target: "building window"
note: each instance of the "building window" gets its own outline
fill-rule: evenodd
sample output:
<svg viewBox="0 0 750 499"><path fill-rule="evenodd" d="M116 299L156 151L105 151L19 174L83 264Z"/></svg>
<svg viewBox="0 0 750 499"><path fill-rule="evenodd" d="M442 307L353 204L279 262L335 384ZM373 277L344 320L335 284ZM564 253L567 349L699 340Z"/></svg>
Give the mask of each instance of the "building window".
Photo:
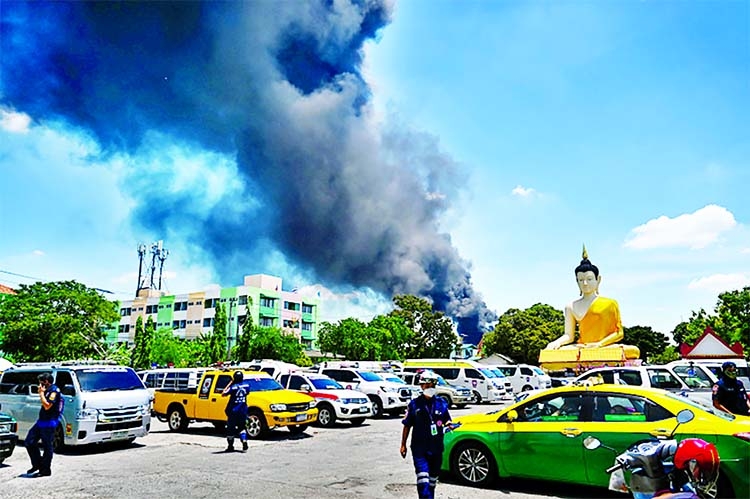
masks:
<svg viewBox="0 0 750 499"><path fill-rule="evenodd" d="M266 297L261 297L260 302L260 306L263 307L271 308L275 308L275 299Z"/></svg>
<svg viewBox="0 0 750 499"><path fill-rule="evenodd" d="M143 307L139 307L138 310L139 311L143 311Z"/></svg>
<svg viewBox="0 0 750 499"><path fill-rule="evenodd" d="M214 318L204 318L203 321L203 327L213 327L214 325Z"/></svg>
<svg viewBox="0 0 750 499"><path fill-rule="evenodd" d="M174 311L180 311L187 310L187 302L185 301L183 302L175 302L174 305Z"/></svg>
<svg viewBox="0 0 750 499"><path fill-rule="evenodd" d="M297 328L299 324L298 321L294 320L285 319L283 322L283 327L286 328Z"/></svg>
<svg viewBox="0 0 750 499"><path fill-rule="evenodd" d="M215 306L217 301L216 299L206 299L204 303L204 307L207 309L216 307Z"/></svg>
<svg viewBox="0 0 750 499"><path fill-rule="evenodd" d="M175 320L174 322L173 320L172 328L175 329L185 329L186 325L186 320Z"/></svg>
<svg viewBox="0 0 750 499"><path fill-rule="evenodd" d="M247 295L240 295L239 298L238 304L241 305L245 305L248 303L248 299Z"/></svg>
<svg viewBox="0 0 750 499"><path fill-rule="evenodd" d="M129 333L130 329L130 325L128 324L124 324L126 325L120 325L119 328L119 333Z"/></svg>
<svg viewBox="0 0 750 499"><path fill-rule="evenodd" d="M302 330L308 331L312 331L313 327L312 328L313 324L309 322L302 322Z"/></svg>
<svg viewBox="0 0 750 499"><path fill-rule="evenodd" d="M149 314L154 314L158 312L158 306L156 305L147 305L146 309L146 313Z"/></svg>
<svg viewBox="0 0 750 499"><path fill-rule="evenodd" d="M274 322L273 318L261 317L260 320L260 325L264 327L272 327L274 326Z"/></svg>
<svg viewBox="0 0 750 499"><path fill-rule="evenodd" d="M300 310L300 305L299 303L284 301L284 309L293 311L297 311Z"/></svg>
<svg viewBox="0 0 750 499"><path fill-rule="evenodd" d="M121 308L120 312L121 316L130 316L132 312L132 308L128 307L126 308Z"/></svg>
<svg viewBox="0 0 750 499"><path fill-rule="evenodd" d="M308 314L312 314L313 312L313 307L312 305L304 304L302 306L302 312Z"/></svg>

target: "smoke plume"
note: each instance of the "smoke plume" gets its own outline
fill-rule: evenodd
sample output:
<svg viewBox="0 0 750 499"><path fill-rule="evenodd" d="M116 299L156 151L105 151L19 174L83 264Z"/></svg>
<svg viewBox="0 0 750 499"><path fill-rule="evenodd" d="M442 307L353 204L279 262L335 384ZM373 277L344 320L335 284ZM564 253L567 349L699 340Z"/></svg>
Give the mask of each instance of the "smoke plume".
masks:
<svg viewBox="0 0 750 499"><path fill-rule="evenodd" d="M234 280L260 252L275 248L291 262L331 285L365 286L384 294L407 293L430 297L437 308L459 320L461 331L474 343L494 316L473 288L468 268L438 223L462 183L458 165L439 149L435 138L379 122L370 107L370 90L361 73L363 45L390 21L392 6L384 0L312 0L289 2L4 2L2 9L2 102L39 119L61 119L94 135L106 153L124 153L135 159L126 187L136 202L135 221L156 232L182 238L211 258L219 275ZM200 154L231 159L236 174L224 186L212 171L199 172L220 194L210 194L199 180L189 189L176 189L173 169L162 166L171 161L163 151L177 143Z"/></svg>

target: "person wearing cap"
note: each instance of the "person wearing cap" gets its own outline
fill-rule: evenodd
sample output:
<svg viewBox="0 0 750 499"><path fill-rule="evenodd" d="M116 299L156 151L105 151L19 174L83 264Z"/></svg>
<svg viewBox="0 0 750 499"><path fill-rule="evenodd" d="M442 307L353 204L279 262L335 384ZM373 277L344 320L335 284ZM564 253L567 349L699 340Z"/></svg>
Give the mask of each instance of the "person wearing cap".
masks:
<svg viewBox="0 0 750 499"><path fill-rule="evenodd" d="M411 448L417 481L418 498L433 498L442 460L443 448L443 435L445 431L450 431L455 427L451 422L451 418L447 401L441 397L436 397L437 375L430 371L423 371L419 376L419 385L423 392L409 403L405 416L402 422L403 426L400 451L402 458L406 457L407 451L406 444L409 434L412 429Z"/></svg>
<svg viewBox="0 0 750 499"><path fill-rule="evenodd" d="M713 406L726 412L746 416L750 415L750 402L745 388L741 381L737 380L736 363L729 361L723 364L720 379L713 385L712 394Z"/></svg>
<svg viewBox="0 0 750 499"><path fill-rule="evenodd" d="M230 396L225 412L227 416L226 431L226 436L228 445L225 452L234 452L234 438L239 435L242 445L242 451L244 452L248 450L246 427L246 422L248 414L247 397L249 388L244 380L243 371L234 371L232 382L223 389L221 397Z"/></svg>

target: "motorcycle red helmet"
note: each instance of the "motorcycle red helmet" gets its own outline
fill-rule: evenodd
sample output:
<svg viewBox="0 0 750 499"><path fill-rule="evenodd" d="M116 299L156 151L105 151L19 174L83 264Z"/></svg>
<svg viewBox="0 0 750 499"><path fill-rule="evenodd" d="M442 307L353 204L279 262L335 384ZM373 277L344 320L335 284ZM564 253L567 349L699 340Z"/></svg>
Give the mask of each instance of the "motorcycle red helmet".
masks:
<svg viewBox="0 0 750 499"><path fill-rule="evenodd" d="M686 471L690 477L691 482L701 490L708 490L713 488L718 478L720 461L718 452L714 444L695 438L689 438L683 440L678 444L673 461L676 468Z"/></svg>

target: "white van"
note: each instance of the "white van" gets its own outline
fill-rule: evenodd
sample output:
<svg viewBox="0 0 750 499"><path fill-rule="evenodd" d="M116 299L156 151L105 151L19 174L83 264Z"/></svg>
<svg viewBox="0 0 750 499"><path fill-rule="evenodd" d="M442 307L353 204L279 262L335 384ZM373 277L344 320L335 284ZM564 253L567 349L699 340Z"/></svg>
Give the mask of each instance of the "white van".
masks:
<svg viewBox="0 0 750 499"><path fill-rule="evenodd" d="M551 388L552 384L551 378L540 368L536 366L524 364L518 364L516 365L497 365L491 366L500 370L511 382L516 393L532 390Z"/></svg>
<svg viewBox="0 0 750 499"><path fill-rule="evenodd" d="M504 398L512 397L512 393L505 388L505 379L492 372L490 367L470 360L434 359L409 359L403 362L403 372L417 372L423 369L429 369L440 375L451 384L471 389L473 396L472 403L477 404L483 402L499 402Z"/></svg>
<svg viewBox="0 0 750 499"><path fill-rule="evenodd" d="M200 380L202 375L208 368L203 367L201 368L160 368L138 371L138 375L141 379L153 397L155 390L160 389L183 390L197 388L199 379Z"/></svg>
<svg viewBox="0 0 750 499"><path fill-rule="evenodd" d="M72 362L22 364L3 372L0 378L0 408L17 420L19 438L24 437L37 419L40 406L38 391L38 375L49 372L61 392L65 404L55 438L56 448L66 445L79 445L117 441L132 441L147 434L150 428L150 407L151 395L133 369L100 361L95 364Z"/></svg>

